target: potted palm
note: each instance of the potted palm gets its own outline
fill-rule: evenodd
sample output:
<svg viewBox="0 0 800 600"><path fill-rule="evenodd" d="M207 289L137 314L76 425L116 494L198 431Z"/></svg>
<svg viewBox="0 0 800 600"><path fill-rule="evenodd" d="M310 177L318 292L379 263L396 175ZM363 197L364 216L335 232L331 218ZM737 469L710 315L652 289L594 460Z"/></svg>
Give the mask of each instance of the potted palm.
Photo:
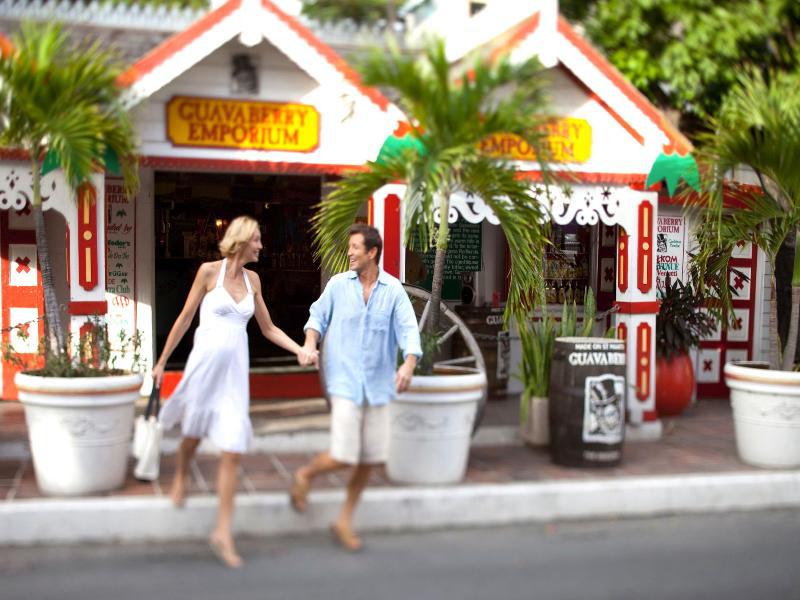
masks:
<svg viewBox="0 0 800 600"><path fill-rule="evenodd" d="M101 323L89 327L92 339L73 345L62 324L44 221L41 187L43 170L60 168L72 193L91 184L96 173L120 168L130 194L138 184L132 124L120 101L116 79L122 68L113 54L98 44L74 44L59 25L23 23L19 34L13 38L13 47L0 58L0 144L22 149L29 155L33 187L30 205L35 221L38 258L45 303L44 338L41 363L14 378L25 408L34 465L40 490L49 494L79 494L109 490L121 485L124 480L134 407L143 376L116 368L110 355L122 351L126 340L109 340Z"/></svg>
<svg viewBox="0 0 800 600"><path fill-rule="evenodd" d="M697 231L700 250L695 260L702 267L726 275L733 250L740 241L751 241L764 251L774 275L778 251L792 233L796 241L800 225L800 178L797 166L800 162L800 83L796 74L770 73L768 78L757 72L743 74L701 140L702 192L699 196L702 210L702 221ZM794 252L790 325L785 345L780 343L775 319L771 319L771 339L776 341L769 369L755 369L752 365L727 363L724 368L726 382L731 391L737 447L741 459L748 464L766 467L800 467L800 372L792 370L796 355L800 309L800 252ZM752 186L735 185L726 179L729 173L750 171L758 183ZM776 313L775 279L772 275L771 313ZM729 304L730 294L723 285L722 301ZM734 202L723 202L732 195Z"/></svg>
<svg viewBox="0 0 800 600"><path fill-rule="evenodd" d="M549 410L550 366L556 338L563 337L591 337L596 315L596 303L592 289L587 287L584 298L584 307L582 324L578 323L577 308L574 302L563 304L560 321L548 311L546 305L542 305L540 318L526 320L519 329L522 352L519 376L524 386L520 399L520 436L526 443L536 446L545 446L549 444Z"/></svg>
<svg viewBox="0 0 800 600"><path fill-rule="evenodd" d="M448 244L451 197L457 193L482 199L495 213L508 241L511 255L510 289L504 317L527 315L536 297L536 283L542 279L538 260L545 241L545 220L537 202L529 195L529 183L518 177L514 166L480 152L480 143L493 134L508 133L519 135L537 148L541 148L544 99L540 66L534 61L514 66L505 58L492 65L479 61L463 77L453 77L442 42L433 42L417 57L403 54L396 48L370 54L359 67L365 84L384 88L408 118L406 143L383 148L378 160L367 163L365 170L348 174L322 202L314 220L316 246L323 266L335 272L346 268L346 232L371 194L389 182L401 182L406 185L403 206L404 244L425 252L430 246L436 249L429 311L424 327L435 334L440 322L443 275ZM388 471L391 478L414 483L449 483L463 478L477 404L487 385L485 373L451 367L415 376L410 388L392 404L392 423ZM438 444L428 445L408 442L408 424L431 422L431 414L439 422L450 390L471 391L471 405L465 416L455 418L467 436L440 432ZM447 468L428 468L432 462L445 455L456 457ZM447 439L458 440L458 449L443 449Z"/></svg>
<svg viewBox="0 0 800 600"><path fill-rule="evenodd" d="M660 416L677 416L689 405L693 394L695 381L693 365L689 353L690 349L697 346L702 338L709 336L714 330L716 321L713 315L704 310L705 299L691 282L684 283L667 275L663 285L659 289L660 302L659 311L656 317L656 408Z"/></svg>

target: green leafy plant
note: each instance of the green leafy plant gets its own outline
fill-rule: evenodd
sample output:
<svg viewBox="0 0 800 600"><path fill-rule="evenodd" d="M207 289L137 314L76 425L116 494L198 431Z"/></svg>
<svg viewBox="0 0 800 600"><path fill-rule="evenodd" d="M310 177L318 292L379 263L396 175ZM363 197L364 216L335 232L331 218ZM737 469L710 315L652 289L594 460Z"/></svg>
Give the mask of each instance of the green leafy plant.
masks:
<svg viewBox="0 0 800 600"><path fill-rule="evenodd" d="M37 256L41 272L45 311L45 336L53 351L43 357L49 362L66 343L66 333L61 321L56 292L55 274L51 266L43 214L42 179L47 171L60 168L71 191L75 192L85 185L90 185L95 174L105 170L122 173L127 193L133 193L139 184L135 136L129 113L123 104L117 78L124 68L116 53L105 48L101 42L80 42L71 39L60 24L24 22L12 41L11 48L0 55L0 145L22 149L29 156L32 182L30 204L36 227Z"/></svg>
<svg viewBox="0 0 800 600"><path fill-rule="evenodd" d="M685 203L696 208L700 218L696 233L699 247L695 261L704 272L709 264L726 279L733 248L741 242L751 242L765 253L771 267L773 291L769 311L777 313L776 273L778 252L793 236L797 238L800 231L800 133L800 76L796 73L746 68L737 75L736 83L716 117L708 121L709 132L698 137L701 144L698 159L701 176L701 194L684 194ZM800 252L795 252L791 277L791 296L788 335L780 341L776 318L770 320L771 353L770 360L772 368L792 369L797 354L800 325ZM743 186L731 181L730 174L750 171L758 182L758 186Z"/></svg>
<svg viewBox="0 0 800 600"><path fill-rule="evenodd" d="M3 359L27 374L51 377L99 377L113 375L120 375L132 372L140 372L144 366L141 350L142 340L142 332L138 330L131 336L121 329L115 337L110 335L107 323L101 319L96 318L91 320L91 328L74 343L72 336L68 335L64 346L54 350L43 337L39 342L38 353L34 356L18 352L11 342L3 344ZM23 340L27 339L26 329L19 327L17 335ZM130 368L121 369L120 364L129 361Z"/></svg>
<svg viewBox="0 0 800 600"><path fill-rule="evenodd" d="M524 393L520 402L520 418L523 423L527 420L529 407L526 397L545 397L549 395L550 372L551 361L556 337L591 337L596 317L596 302L592 289L587 287L584 297L583 321L578 323L576 302L563 304L560 321L543 306L541 310L542 316L536 320L530 319L519 325L519 332L522 350L521 371L518 376L524 385ZM615 329L611 328L605 333L606 337L613 337Z"/></svg>
<svg viewBox="0 0 800 600"><path fill-rule="evenodd" d="M716 320L712 314L703 310L707 300L691 282L684 283L667 275L663 286L659 286L661 303L656 319L656 355L669 361L673 355L687 352L691 348L697 346L702 338L714 332Z"/></svg>

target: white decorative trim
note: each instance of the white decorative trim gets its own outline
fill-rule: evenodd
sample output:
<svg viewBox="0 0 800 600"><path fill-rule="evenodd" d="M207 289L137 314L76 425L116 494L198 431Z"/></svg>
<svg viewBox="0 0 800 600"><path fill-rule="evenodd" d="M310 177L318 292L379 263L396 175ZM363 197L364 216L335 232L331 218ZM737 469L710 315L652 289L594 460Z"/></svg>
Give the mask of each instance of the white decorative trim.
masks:
<svg viewBox="0 0 800 600"><path fill-rule="evenodd" d="M577 186L565 188L551 187L547 190L542 186L537 186L532 193L548 211L553 222L562 225L575 221L580 225L596 225L601 222L608 226L619 225L626 227L634 212L635 202L632 191L629 187L613 186Z"/></svg>
<svg viewBox="0 0 800 600"><path fill-rule="evenodd" d="M491 208L480 197L468 195L463 192L456 192L450 196L450 205L448 217L448 222L453 223L457 221L460 214L467 221L474 224L482 222L484 219L488 222L494 225L499 225L499 220ZM434 212L433 218L436 223L440 223L440 212L438 208Z"/></svg>
<svg viewBox="0 0 800 600"><path fill-rule="evenodd" d="M620 225L629 229L634 219L638 193L626 186L599 186L579 185L568 188L548 187L534 183L530 193L532 201L538 201L553 222L563 225L574 221L581 225L595 225L601 222L608 226ZM499 220L489 205L479 197L460 192L456 192L451 195L448 222L454 223L460 216L471 223L479 223L485 220L494 225L499 225ZM405 197L405 186L397 184L393 186L394 192ZM434 210L434 220L436 224L440 222L439 209ZM379 191L385 198L387 185Z"/></svg>
<svg viewBox="0 0 800 600"><path fill-rule="evenodd" d="M33 197L31 168L27 162L0 162L0 209L5 210L12 209L18 211L22 210L26 207ZM42 209L47 210L54 207L57 203L50 200L66 189L63 177L59 171L53 171L44 176L41 181Z"/></svg>

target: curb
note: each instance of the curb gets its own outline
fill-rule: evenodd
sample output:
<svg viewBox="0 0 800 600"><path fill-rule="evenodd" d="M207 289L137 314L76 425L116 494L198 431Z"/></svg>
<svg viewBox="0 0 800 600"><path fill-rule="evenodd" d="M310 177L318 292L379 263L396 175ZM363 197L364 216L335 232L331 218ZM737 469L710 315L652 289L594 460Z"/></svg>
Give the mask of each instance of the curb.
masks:
<svg viewBox="0 0 800 600"><path fill-rule="evenodd" d="M444 487L387 487L366 489L355 522L362 531L404 531L454 527L502 525L517 523L604 518L644 517L673 514L790 508L800 508L800 471L762 471L730 474L667 476L561 482L554 481ZM208 535L214 521L217 499L211 495L189 497L183 510L174 509L167 497L123 497L17 500L0 505L0 545L72 544L86 542L130 542L201 539ZM242 493L237 496L235 527L236 534L266 537L327 531L345 495L341 489L312 492L308 514L298 515L291 510L285 493Z"/></svg>

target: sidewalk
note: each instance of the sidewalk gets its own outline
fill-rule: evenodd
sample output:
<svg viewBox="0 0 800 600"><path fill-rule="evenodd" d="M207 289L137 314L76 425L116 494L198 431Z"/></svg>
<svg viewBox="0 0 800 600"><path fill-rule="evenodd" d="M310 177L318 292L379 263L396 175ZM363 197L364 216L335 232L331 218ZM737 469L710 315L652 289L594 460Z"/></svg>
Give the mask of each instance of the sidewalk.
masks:
<svg viewBox="0 0 800 600"><path fill-rule="evenodd" d="M553 465L545 449L530 448L515 441L509 420L516 414L516 402L512 399L490 404L481 432L474 438L466 480L457 486L439 487L400 486L390 483L382 469L376 471L357 516L357 525L366 530L393 530L535 521L800 506L800 471L765 471L743 465L736 456L729 402L703 400L677 419L665 420L662 440L655 442L626 442L622 465L615 468L577 469ZM90 541L199 538L206 534L213 521L216 500L213 496L217 458L209 454L199 454L192 467L190 497L184 510L173 509L165 495L174 469L174 455L163 456L160 481L145 484L130 477L121 490L93 498L60 499L40 497L30 460L22 455L0 457L0 545ZM298 517L289 509L286 492L292 471L326 443L325 431L311 431L293 436L282 433L260 434L255 453L243 457L235 527L240 534L273 535L324 530L334 517L342 496L342 478L335 474L315 482L309 514ZM0 415L0 439L7 455L24 443L24 420L20 411L6 407Z"/></svg>

